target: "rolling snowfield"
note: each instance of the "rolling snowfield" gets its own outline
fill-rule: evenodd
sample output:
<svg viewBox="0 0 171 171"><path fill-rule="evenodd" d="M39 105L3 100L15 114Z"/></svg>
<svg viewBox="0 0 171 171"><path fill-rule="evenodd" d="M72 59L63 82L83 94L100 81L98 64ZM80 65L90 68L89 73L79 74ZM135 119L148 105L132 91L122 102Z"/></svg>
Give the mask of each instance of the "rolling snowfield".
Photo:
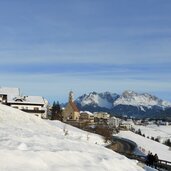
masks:
<svg viewBox="0 0 171 171"><path fill-rule="evenodd" d="M154 124L145 126L134 125L135 130L136 130L140 129L142 134L145 134L146 138L148 136L150 138L152 137L160 139L158 140L163 143L165 140L170 139L171 141L171 125L167 126L158 126Z"/></svg>
<svg viewBox="0 0 171 171"><path fill-rule="evenodd" d="M92 171L143 171L144 169L137 165L136 161L127 159L127 158L112 151L104 147L103 139L97 135L88 133L78 129L62 123L58 121L49 121L43 120L37 117L9 107L4 105L0 105L0 171L68 171L72 170L77 171L83 171L87 170ZM146 168L146 170L152 170L147 168Z"/></svg>
<svg viewBox="0 0 171 171"><path fill-rule="evenodd" d="M134 133L130 131L120 131L120 133L116 135L121 137L129 139L135 142L137 145L140 151L145 152L143 153L148 154L149 151L153 153L153 154L157 153L159 158L159 159L164 160L170 161L171 163L171 151L168 146L162 144L152 140L139 135Z"/></svg>

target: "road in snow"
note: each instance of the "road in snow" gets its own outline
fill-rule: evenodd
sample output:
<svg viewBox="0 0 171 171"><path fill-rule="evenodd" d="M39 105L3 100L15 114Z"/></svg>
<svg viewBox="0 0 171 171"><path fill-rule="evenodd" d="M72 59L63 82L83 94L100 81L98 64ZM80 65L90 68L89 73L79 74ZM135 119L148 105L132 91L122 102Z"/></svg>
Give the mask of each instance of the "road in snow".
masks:
<svg viewBox="0 0 171 171"><path fill-rule="evenodd" d="M171 151L168 146L162 144L152 140L139 135L134 133L130 131L119 131L121 132L117 134L119 135L117 136L129 139L133 141L137 144L140 149L145 149L145 153L147 154L149 150L150 151L154 154L157 153L159 157L159 159L170 161L171 161Z"/></svg>

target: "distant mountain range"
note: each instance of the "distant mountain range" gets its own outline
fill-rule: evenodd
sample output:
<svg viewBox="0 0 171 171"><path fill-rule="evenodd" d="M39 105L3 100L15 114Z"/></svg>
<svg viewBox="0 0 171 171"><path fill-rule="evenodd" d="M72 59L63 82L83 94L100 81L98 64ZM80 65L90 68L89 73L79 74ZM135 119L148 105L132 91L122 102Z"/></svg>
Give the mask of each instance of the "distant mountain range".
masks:
<svg viewBox="0 0 171 171"><path fill-rule="evenodd" d="M115 93L105 92L101 93L93 92L88 93L90 94L85 94L79 97L75 100L75 102L80 110L86 110L92 112L99 111L103 111L108 112L114 115L124 115L136 117L141 118L147 117L154 118L171 117L171 112L170 114L171 108L171 103L158 98L158 97L145 93L140 94L133 91L126 91L121 94L121 95Z"/></svg>

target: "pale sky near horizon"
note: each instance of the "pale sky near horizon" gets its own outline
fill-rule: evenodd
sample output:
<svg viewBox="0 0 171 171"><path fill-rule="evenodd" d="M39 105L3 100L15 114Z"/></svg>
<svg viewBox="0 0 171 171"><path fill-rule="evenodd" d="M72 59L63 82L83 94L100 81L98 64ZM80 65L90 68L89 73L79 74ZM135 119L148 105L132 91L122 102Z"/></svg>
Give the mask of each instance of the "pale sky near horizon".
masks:
<svg viewBox="0 0 171 171"><path fill-rule="evenodd" d="M121 93L125 90L131 90L139 92L147 92L157 96L163 99L171 101L171 0L71 0L30 0L26 1L20 0L0 0L0 86L5 87L19 87L24 94L29 95L40 95L46 97L50 102L54 101L64 102L68 100L68 91L73 90L76 97L89 92L94 91L101 92L108 91L116 93Z"/></svg>

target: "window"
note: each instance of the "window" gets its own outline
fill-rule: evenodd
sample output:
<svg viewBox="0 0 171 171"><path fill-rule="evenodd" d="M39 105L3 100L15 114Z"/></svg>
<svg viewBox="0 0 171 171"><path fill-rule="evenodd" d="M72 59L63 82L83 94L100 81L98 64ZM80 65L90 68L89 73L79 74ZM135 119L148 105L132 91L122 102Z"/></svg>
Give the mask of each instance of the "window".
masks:
<svg viewBox="0 0 171 171"><path fill-rule="evenodd" d="M12 107L18 109L18 106L14 106Z"/></svg>
<svg viewBox="0 0 171 171"><path fill-rule="evenodd" d="M34 110L37 111L40 109L38 107L34 107Z"/></svg>

